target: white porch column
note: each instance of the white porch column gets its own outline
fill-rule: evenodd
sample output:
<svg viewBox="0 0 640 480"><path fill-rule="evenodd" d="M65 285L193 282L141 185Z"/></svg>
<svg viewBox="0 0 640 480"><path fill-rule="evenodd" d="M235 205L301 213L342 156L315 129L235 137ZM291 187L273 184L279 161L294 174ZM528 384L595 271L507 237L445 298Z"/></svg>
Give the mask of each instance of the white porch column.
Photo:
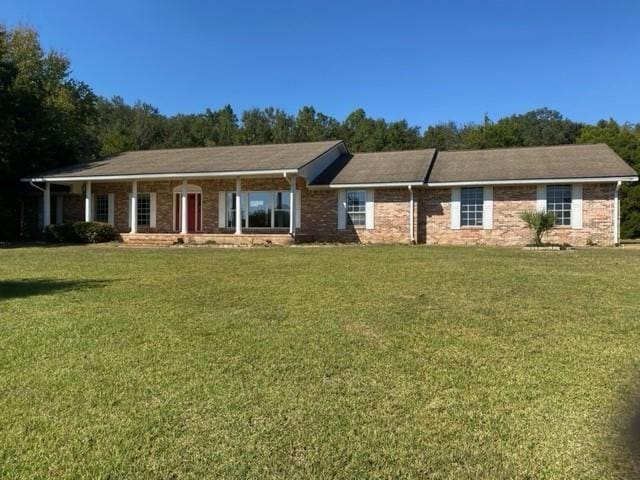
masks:
<svg viewBox="0 0 640 480"><path fill-rule="evenodd" d="M414 198L413 191L411 186L409 186L409 227L410 233L409 238L411 243L414 243L415 239L414 228Z"/></svg>
<svg viewBox="0 0 640 480"><path fill-rule="evenodd" d="M137 193L138 195L137 188L137 181L133 181L132 184L131 200L130 211L130 226L131 228L130 233L134 234L137 233Z"/></svg>
<svg viewBox="0 0 640 480"><path fill-rule="evenodd" d="M296 208L295 202L296 196L296 176L292 176L290 180L290 197L289 201L290 211L290 218L289 220L290 224L289 231L290 235L295 236L295 232L296 220L295 216Z"/></svg>
<svg viewBox="0 0 640 480"><path fill-rule="evenodd" d="M43 205L43 228L47 227L51 222L51 191L49 182L45 182L44 196Z"/></svg>
<svg viewBox="0 0 640 480"><path fill-rule="evenodd" d="M181 217L181 234L188 234L188 199L187 180L183 179L182 185L181 196L181 211L180 209Z"/></svg>
<svg viewBox="0 0 640 480"><path fill-rule="evenodd" d="M92 199L91 182L87 181L85 185L85 222L88 222L92 221L91 214L92 208L91 201Z"/></svg>
<svg viewBox="0 0 640 480"><path fill-rule="evenodd" d="M613 209L614 207L613 220L613 239L614 247L620 243L620 203L619 192L621 185L621 181L618 181L615 188L614 198L614 202Z"/></svg>
<svg viewBox="0 0 640 480"><path fill-rule="evenodd" d="M242 214L241 209L242 205L241 198L241 180L239 176L236 180L236 203L235 208L236 206L235 230L235 234L242 234Z"/></svg>

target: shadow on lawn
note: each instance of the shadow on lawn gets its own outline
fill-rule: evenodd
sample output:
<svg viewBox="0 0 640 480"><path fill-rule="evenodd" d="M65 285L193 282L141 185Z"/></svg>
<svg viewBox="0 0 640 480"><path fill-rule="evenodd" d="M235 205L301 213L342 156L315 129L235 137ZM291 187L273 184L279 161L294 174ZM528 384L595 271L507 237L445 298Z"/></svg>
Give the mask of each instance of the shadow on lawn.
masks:
<svg viewBox="0 0 640 480"><path fill-rule="evenodd" d="M82 290L100 287L109 282L104 280L62 280L42 278L35 278L33 279L24 279L0 281L0 301L12 298L18 298L74 290Z"/></svg>

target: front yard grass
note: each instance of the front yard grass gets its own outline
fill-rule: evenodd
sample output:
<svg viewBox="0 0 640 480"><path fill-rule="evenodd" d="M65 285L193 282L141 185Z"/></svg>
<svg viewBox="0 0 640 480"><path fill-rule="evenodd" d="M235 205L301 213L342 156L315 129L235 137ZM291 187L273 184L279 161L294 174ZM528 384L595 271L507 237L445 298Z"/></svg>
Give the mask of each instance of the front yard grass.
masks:
<svg viewBox="0 0 640 480"><path fill-rule="evenodd" d="M639 473L623 431L634 411L640 352L640 250L591 249L568 252L536 252L498 248L349 247L229 249L203 248L133 249L88 246L0 249L0 478L141 478L158 479L241 478L584 478L601 479L630 478Z"/></svg>

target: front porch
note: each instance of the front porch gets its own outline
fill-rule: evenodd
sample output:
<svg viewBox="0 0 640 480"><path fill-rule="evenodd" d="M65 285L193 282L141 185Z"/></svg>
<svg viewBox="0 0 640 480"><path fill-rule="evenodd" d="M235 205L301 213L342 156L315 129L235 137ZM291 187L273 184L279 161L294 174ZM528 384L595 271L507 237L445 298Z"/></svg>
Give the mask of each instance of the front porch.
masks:
<svg viewBox="0 0 640 480"><path fill-rule="evenodd" d="M284 246L309 241L308 236L302 235L293 236L287 233L243 233L239 234L231 233L189 233L185 234L165 233L123 233L119 236L120 241L125 245L130 246L162 246L187 245L209 245L232 246L267 246L271 245Z"/></svg>

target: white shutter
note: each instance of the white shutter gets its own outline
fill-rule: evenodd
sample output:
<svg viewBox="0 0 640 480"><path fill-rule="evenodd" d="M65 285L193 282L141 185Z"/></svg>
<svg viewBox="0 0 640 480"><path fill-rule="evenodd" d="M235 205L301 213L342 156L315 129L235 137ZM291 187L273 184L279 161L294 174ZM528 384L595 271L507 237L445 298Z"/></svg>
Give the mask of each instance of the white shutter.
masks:
<svg viewBox="0 0 640 480"><path fill-rule="evenodd" d="M115 226L114 216L115 196L113 193L109 193L108 196L108 223L112 225L113 226Z"/></svg>
<svg viewBox="0 0 640 480"><path fill-rule="evenodd" d="M583 226L582 214L583 208L583 188L582 184L573 184L572 187L571 217L571 225L573 229L581 229Z"/></svg>
<svg viewBox="0 0 640 480"><path fill-rule="evenodd" d="M90 214L89 218L91 222L95 221L95 199L96 195L93 193L92 192L91 197Z"/></svg>
<svg viewBox="0 0 640 480"><path fill-rule="evenodd" d="M546 211L547 207L546 202L547 204L546 185L537 185L537 198L536 209L543 212Z"/></svg>
<svg viewBox="0 0 640 480"><path fill-rule="evenodd" d="M373 229L375 224L374 219L374 209L375 211L374 194L375 190L371 189L366 191L366 229Z"/></svg>
<svg viewBox="0 0 640 480"><path fill-rule="evenodd" d="M492 229L493 219L493 186L485 186L483 190L483 229Z"/></svg>
<svg viewBox="0 0 640 480"><path fill-rule="evenodd" d="M155 192L152 192L149 194L150 198L150 228L156 228L156 215L157 207L156 209L157 201L156 203L157 196Z"/></svg>
<svg viewBox="0 0 640 480"><path fill-rule="evenodd" d="M226 227L227 223L226 214L226 191L218 191L218 228L222 229Z"/></svg>
<svg viewBox="0 0 640 480"><path fill-rule="evenodd" d="M296 190L295 195L295 218L296 228L301 228L301 194L300 190Z"/></svg>
<svg viewBox="0 0 640 480"><path fill-rule="evenodd" d="M343 230L346 228L346 190L338 190L337 221L337 228Z"/></svg>
<svg viewBox="0 0 640 480"><path fill-rule="evenodd" d="M451 229L460 229L460 209L461 191L459 187L455 187L451 189L451 207L450 211Z"/></svg>

